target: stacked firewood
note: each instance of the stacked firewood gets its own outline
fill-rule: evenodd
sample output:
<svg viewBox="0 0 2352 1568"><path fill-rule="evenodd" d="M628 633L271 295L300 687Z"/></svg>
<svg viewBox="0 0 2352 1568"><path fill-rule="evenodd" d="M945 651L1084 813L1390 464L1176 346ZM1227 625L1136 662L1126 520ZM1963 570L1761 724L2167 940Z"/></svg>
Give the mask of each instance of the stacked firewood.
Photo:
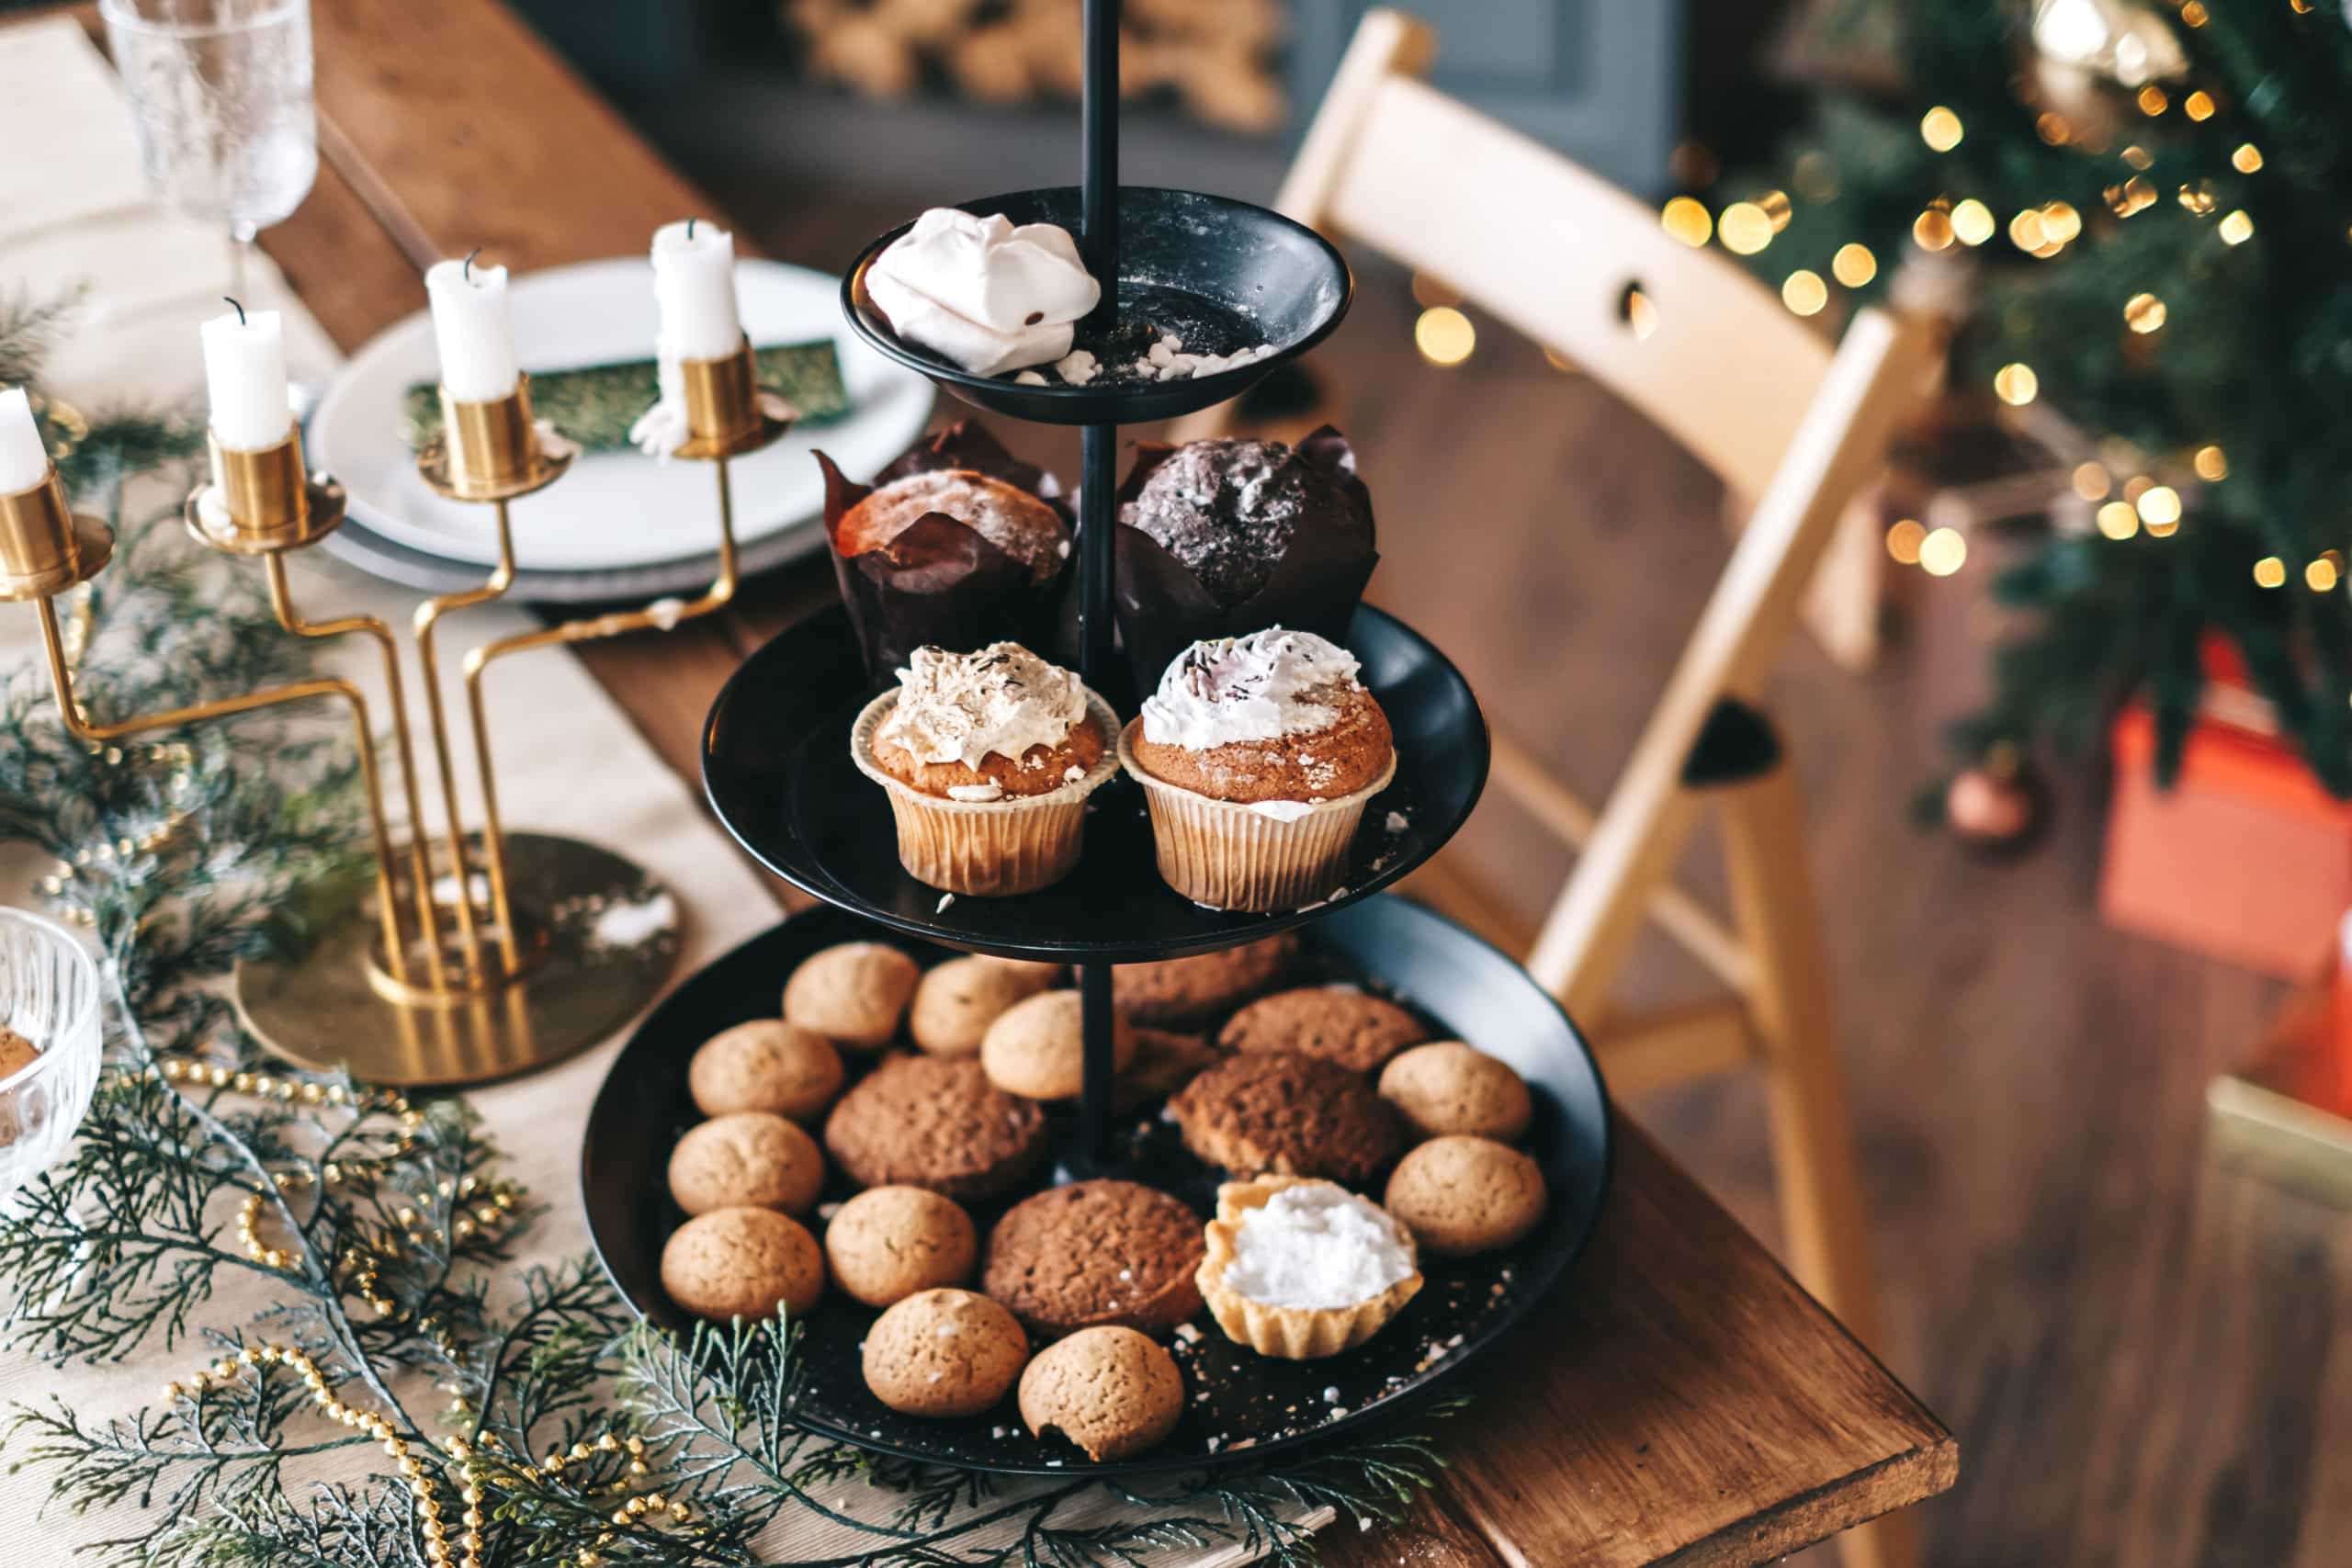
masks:
<svg viewBox="0 0 2352 1568"><path fill-rule="evenodd" d="M1078 96L1081 84L1081 0L785 0L786 24L802 41L810 74L880 99L903 98L937 75L974 100L997 106ZM1282 0L1126 0L1122 12L1121 89L1125 96L1170 91L1202 121L1238 132L1261 134L1279 129L1288 114L1277 61L1286 25Z"/></svg>

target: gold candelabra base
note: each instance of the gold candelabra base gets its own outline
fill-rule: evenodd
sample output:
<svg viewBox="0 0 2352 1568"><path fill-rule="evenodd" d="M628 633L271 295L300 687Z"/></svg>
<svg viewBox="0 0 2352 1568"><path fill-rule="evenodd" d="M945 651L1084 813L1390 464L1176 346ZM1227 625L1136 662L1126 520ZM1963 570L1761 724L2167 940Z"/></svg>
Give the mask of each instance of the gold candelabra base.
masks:
<svg viewBox="0 0 2352 1568"><path fill-rule="evenodd" d="M416 982L423 954L411 954L409 980L391 974L373 903L355 906L297 956L240 963L233 976L233 1002L245 1027L272 1053L317 1070L345 1069L361 1081L400 1088L463 1086L514 1077L561 1061L610 1034L654 1000L674 968L682 940L682 916L670 891L626 857L593 843L550 834L514 831L504 840L520 964L479 984L468 984L464 956L451 941L442 953L447 982L438 989ZM432 895L450 932L458 885L446 857L435 857ZM480 928L488 933L490 913L482 887L469 889ZM402 882L402 903L414 904L414 889ZM470 845L480 864L479 837Z"/></svg>
<svg viewBox="0 0 2352 1568"><path fill-rule="evenodd" d="M97 574L112 553L112 536L102 523L73 513L53 469L39 486L0 497L0 599L36 600L61 712L70 731L91 744L288 703L331 699L346 706L354 728L376 852L371 886L296 955L242 963L232 977L235 1008L265 1047L299 1064L392 1087L456 1086L507 1077L564 1058L612 1032L650 1002L669 977L680 950L679 909L668 891L622 854L577 840L502 827L482 678L494 660L536 649L673 626L726 606L738 586L729 462L783 435L793 411L756 387L747 342L732 356L680 367L688 438L678 456L710 462L718 479L720 574L701 597L560 624L481 644L461 661L475 759L481 830L467 831L434 631L446 615L503 597L515 576L508 504L555 483L571 467L577 449L537 426L525 381L506 397L480 404L444 400L447 437L420 455L419 472L442 495L492 508L500 562L480 588L420 605L413 626L444 826L429 840L399 656L390 627L372 615L309 622L296 611L286 557L328 536L345 519L346 496L332 477L305 468L299 431L264 450L211 449L213 478L187 499L185 523L200 544L263 566L278 623L294 637L372 638L382 660L394 756L414 837L395 847L366 694L351 681L329 675L98 725L81 710L51 598Z"/></svg>

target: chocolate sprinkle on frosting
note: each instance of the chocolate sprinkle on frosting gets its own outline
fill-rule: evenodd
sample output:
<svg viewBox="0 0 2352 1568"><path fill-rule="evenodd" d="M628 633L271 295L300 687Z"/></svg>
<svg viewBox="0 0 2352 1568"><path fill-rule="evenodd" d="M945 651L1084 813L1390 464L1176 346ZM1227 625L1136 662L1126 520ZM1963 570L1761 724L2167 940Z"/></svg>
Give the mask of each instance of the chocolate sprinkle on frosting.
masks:
<svg viewBox="0 0 2352 1568"><path fill-rule="evenodd" d="M1139 492L1121 508L1120 522L1147 535L1193 572L1213 596L1229 607L1264 588L1301 521L1318 513L1346 514L1353 509L1333 474L1303 461L1288 446L1275 442L1224 439L1191 443L1169 454L1149 474Z"/></svg>

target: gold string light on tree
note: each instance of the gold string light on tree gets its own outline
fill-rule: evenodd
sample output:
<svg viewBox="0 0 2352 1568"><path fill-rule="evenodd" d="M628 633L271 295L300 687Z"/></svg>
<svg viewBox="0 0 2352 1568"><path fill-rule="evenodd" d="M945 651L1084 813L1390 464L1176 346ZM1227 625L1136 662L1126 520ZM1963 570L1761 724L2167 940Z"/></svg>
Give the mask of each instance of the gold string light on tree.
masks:
<svg viewBox="0 0 2352 1568"><path fill-rule="evenodd" d="M2133 92L2134 107L2153 119L2178 106L2186 121L2201 125L2220 116L2222 102L2201 85L2169 93L2149 76L2184 74L2187 62L2135 19L2116 23L2121 8L2096 0L2096 7L2109 14L2109 43L2120 43L2121 63L2101 57ZM1717 238L1736 255L1759 254L1789 222L1788 197L1778 190L1727 207L1718 219L1693 197L1677 197L1661 209L1661 226L1695 249ZM2099 533L2111 540L2170 536L2182 525L2179 492L2143 477L2122 501L2106 502L2094 516ZM1939 195L1914 220L1913 240L1928 252L1983 244L1998 225L1984 202ZM2062 198L2018 210L2007 228L2015 247L2038 260L2054 260L2086 231L2080 211ZM1885 544L1895 559L1949 575L1965 557L1965 541L1949 529L1928 530L1905 518L1890 526ZM2154 206L2158 192L2145 174L2155 161L2146 147L2132 142L2120 154L2132 174L2103 192L2109 209L2125 219ZM1800 266L1782 277L1781 296L1792 314L1812 317L1827 307L1829 288L1818 271ZM1917 129L1923 143L1938 154L1951 152L1964 142L1967 130L1957 111L1939 104L1923 114ZM1877 276L1876 260L1866 244L1849 241L1831 258L1828 276L1844 288L1861 288ZM2143 289L2124 300L2124 324L2134 337L2150 337L2165 329L2171 313L2163 297ZM1993 387L2003 404L2020 408L2039 397L2039 378L2029 365L2014 361L1996 371ZM2177 194L2184 211L2208 218L2221 206L2211 180L2181 183ZM1836 191L1826 158L1810 151L1798 159L1799 188L1817 184L1826 198ZM2233 209L2215 228L2222 243L2235 247L2253 238L2254 220L2244 209ZM2213 483L2228 472L2220 446L2207 443L2190 460L2199 479ZM2037 132L2051 146L2064 146L2076 138L2064 116L2047 110L2036 118ZM2230 165L2243 175L2258 172L2266 162L2256 144L2244 141L2230 152ZM2341 578L2340 565L2323 557L2306 568L2306 581L2333 588ZM2082 11L2095 0L2046 0L2037 9L2037 29L2044 17ZM2076 487L2086 502L2103 499L2109 484L2101 469L2097 492L2083 488L2088 464L2077 468ZM2202 28L2211 17L2196 0L2180 8L2185 25ZM2284 563L2267 557L2256 572L2267 587L2274 571L2283 581Z"/></svg>
<svg viewBox="0 0 2352 1568"><path fill-rule="evenodd" d="M2031 47L2018 51L2020 30L1986 27L1982 9L1866 0L1914 91L1905 95L1840 79L1823 83L1806 139L1787 150L1845 188L1794 229L1725 243L1795 313L1834 317L1839 288L1883 288L1897 266L1963 279L1979 302L1971 338L1997 415L2062 459L2047 534L2015 547L2041 556L2040 570L2011 579L2038 616L2015 639L2031 657L2003 660L1990 701L1967 722L1967 748L2048 735L2095 694L2152 670L2164 725L2177 727L2196 705L2181 689L2195 650L2174 645L2219 631L2245 643L2256 685L2288 715L2328 711L2338 727L2290 723L2329 789L2352 796L2352 756L2342 748L2346 671L2296 658L2313 630L2305 609L2251 620L2224 607L2252 571L2258 591L2330 594L2328 630L2352 583L2352 545L2316 526L2343 488L2333 451L2288 443L2287 392L2308 407L2332 394L2336 366L2295 347L2326 343L2331 245L2352 244L2352 214L2336 169L2286 156L2255 128L2322 113L2324 83L2283 56L2343 52L2335 6L2271 0L2226 10L2207 0L2024 0ZM1895 564L1940 563L1982 537L1937 540L1917 516L1889 521L1882 542ZM2228 394L2203 431L2184 418L2217 391ZM1948 258L1982 246L1978 265L1953 269ZM1815 200L1794 158L1789 190ZM2045 285L2034 263L2066 269ZM2291 266L2287 246L2320 254Z"/></svg>

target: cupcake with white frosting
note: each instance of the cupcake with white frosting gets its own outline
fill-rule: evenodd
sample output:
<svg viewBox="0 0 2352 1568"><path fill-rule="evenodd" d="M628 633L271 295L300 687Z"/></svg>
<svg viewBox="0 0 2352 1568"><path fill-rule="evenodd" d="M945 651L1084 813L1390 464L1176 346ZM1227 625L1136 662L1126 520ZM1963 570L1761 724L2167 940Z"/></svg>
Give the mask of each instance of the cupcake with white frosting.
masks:
<svg viewBox="0 0 2352 1568"><path fill-rule="evenodd" d="M1179 894L1212 908L1261 912L1297 908L1338 892L1366 804L1395 776L1396 758L1390 728L1377 703L1358 678L1359 661L1344 649L1314 634L1274 627L1247 636L1197 641L1170 663L1138 716L1119 737L1120 761L1146 790L1161 875Z"/></svg>
<svg viewBox="0 0 2352 1568"><path fill-rule="evenodd" d="M1216 1217L1204 1228L1205 1255L1194 1280L1226 1337L1265 1356L1297 1360L1334 1356L1365 1342L1401 1311L1423 1285L1412 1234L1382 1207L1330 1181L1276 1176L1219 1187Z"/></svg>
<svg viewBox="0 0 2352 1568"><path fill-rule="evenodd" d="M852 751L857 767L888 792L902 866L928 886L956 894L1011 895L1033 891L1057 881L1075 865L1080 850L1086 797L1116 769L1108 741L1117 726L1111 709L1070 671L1046 661L1017 643L1000 642L968 654L921 647L898 673L899 688L877 697L862 711L852 731Z"/></svg>

